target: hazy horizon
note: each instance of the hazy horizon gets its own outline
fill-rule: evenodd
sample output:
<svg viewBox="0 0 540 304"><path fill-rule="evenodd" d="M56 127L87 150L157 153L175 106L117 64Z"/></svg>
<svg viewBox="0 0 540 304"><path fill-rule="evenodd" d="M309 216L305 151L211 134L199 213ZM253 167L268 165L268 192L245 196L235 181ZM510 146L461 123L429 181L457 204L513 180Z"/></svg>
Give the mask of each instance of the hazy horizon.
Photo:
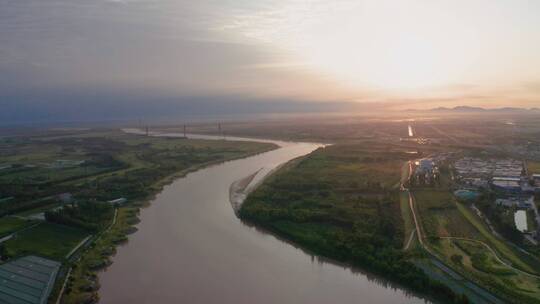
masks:
<svg viewBox="0 0 540 304"><path fill-rule="evenodd" d="M535 107L540 104L540 3L523 0L509 2L480 0L470 1L359 1L343 0L335 2L286 0L236 1L111 0L84 1L80 0L22 1L0 0L0 118L5 122L74 120L81 119L133 119L141 116L158 117L210 114L349 111L356 109L381 109L432 108L440 106Z"/></svg>

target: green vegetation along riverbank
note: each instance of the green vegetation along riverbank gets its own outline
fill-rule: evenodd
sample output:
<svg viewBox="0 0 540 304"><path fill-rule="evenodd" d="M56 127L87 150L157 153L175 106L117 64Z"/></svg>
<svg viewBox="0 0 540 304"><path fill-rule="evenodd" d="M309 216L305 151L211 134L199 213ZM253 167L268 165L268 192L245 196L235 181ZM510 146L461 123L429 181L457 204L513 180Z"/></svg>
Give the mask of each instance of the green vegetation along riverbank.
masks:
<svg viewBox="0 0 540 304"><path fill-rule="evenodd" d="M0 138L0 155L2 162L0 173L0 197L3 201L0 205L0 225L2 237L9 238L0 245L2 260L7 261L29 254L47 257L63 263L49 302L54 304L61 293L61 303L93 303L98 300L97 293L99 287L96 272L110 265L109 257L114 254L116 246L128 240L127 235L136 231L139 209L147 204L163 186L188 173L213 164L245 157L275 149L276 145L263 143L157 137L129 134L116 130L52 130Z"/></svg>
<svg viewBox="0 0 540 304"><path fill-rule="evenodd" d="M500 299L498 303L540 303L540 261L532 254L517 245L523 245L522 235L516 228L513 216L514 210L497 204L495 193L486 188L479 189L477 195L470 197L454 195L454 190L467 187L451 176L457 174L451 170L452 159L433 155L441 160L437 163L439 174L437 178L438 182L431 186L417 184L412 186L410 192L423 240L422 245L434 257L453 271L478 287L472 290L475 294L479 287L484 290L480 295L489 294ZM454 159L459 159L460 155L456 154ZM489 304L495 301L487 299Z"/></svg>
<svg viewBox="0 0 540 304"><path fill-rule="evenodd" d="M402 249L405 239L399 200L399 184L403 162L409 159L410 155L398 147L372 142L365 142L356 144L339 144L319 149L307 156L293 161L274 174L247 198L240 211L241 218L269 230L298 244L312 252L374 272L413 290L438 299L444 302L468 303L466 298L453 292L445 286L430 279L410 261L410 257Z"/></svg>

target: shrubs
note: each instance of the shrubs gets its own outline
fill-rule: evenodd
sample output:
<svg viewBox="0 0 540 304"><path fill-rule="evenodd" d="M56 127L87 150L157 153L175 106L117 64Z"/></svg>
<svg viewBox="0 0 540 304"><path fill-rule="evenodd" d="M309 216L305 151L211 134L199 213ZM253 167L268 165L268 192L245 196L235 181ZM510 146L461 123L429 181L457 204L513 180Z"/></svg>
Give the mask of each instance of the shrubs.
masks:
<svg viewBox="0 0 540 304"><path fill-rule="evenodd" d="M114 208L109 203L93 202L81 202L75 205L68 205L56 210L50 210L45 212L45 217L47 221L81 228L96 232L107 224L114 214Z"/></svg>
<svg viewBox="0 0 540 304"><path fill-rule="evenodd" d="M451 261L456 264L461 265L462 265L463 261L463 257L462 255L454 254L451 257Z"/></svg>
<svg viewBox="0 0 540 304"><path fill-rule="evenodd" d="M466 298L455 294L446 286L430 280L421 270L411 263L401 250L404 237L398 190L391 190L385 185L396 176L400 176L400 163L395 156L385 151L378 151L375 159L369 159L365 156L376 154L365 151L363 147L348 145L344 146L337 145L315 151L307 157L288 166L277 172L247 198L239 212L241 218L256 223L281 235L318 254L355 265L385 276L414 290L433 295L446 302L457 303L468 303Z"/></svg>

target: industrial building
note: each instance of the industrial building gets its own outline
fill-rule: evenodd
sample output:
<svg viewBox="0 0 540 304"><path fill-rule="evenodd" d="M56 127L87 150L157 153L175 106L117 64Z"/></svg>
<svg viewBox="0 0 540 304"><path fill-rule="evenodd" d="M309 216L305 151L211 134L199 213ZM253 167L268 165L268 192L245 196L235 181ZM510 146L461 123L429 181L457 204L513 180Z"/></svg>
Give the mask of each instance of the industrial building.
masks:
<svg viewBox="0 0 540 304"><path fill-rule="evenodd" d="M416 162L417 167L416 169L418 173L431 173L433 170L435 165L432 159L422 159Z"/></svg>
<svg viewBox="0 0 540 304"><path fill-rule="evenodd" d="M495 204L507 207L516 207L522 209L526 209L531 208L533 203L534 203L534 197L532 196L525 196L523 197L522 197L499 198L495 200Z"/></svg>
<svg viewBox="0 0 540 304"><path fill-rule="evenodd" d="M492 185L494 189L502 191L509 192L517 193L521 191L521 180L520 178L512 177L493 177L492 180Z"/></svg>
<svg viewBox="0 0 540 304"><path fill-rule="evenodd" d="M512 159L483 159L470 157L466 157L455 162L454 165L457 179L464 185L479 188L487 188L489 184L495 190L516 194L521 192L524 183L523 175L524 169L523 162Z"/></svg>
<svg viewBox="0 0 540 304"><path fill-rule="evenodd" d="M536 187L540 187L540 174L533 174L532 177L533 182Z"/></svg>
<svg viewBox="0 0 540 304"><path fill-rule="evenodd" d="M459 178L480 178L487 179L493 176L513 178L518 178L522 176L523 172L523 164L521 161L510 159L482 159L469 157L465 157L453 163Z"/></svg>
<svg viewBox="0 0 540 304"><path fill-rule="evenodd" d="M26 256L0 265L0 303L42 304L47 303L48 298L52 289L59 269L61 264L58 262L35 256Z"/></svg>
<svg viewBox="0 0 540 304"><path fill-rule="evenodd" d="M508 180L494 180L492 183L493 188L496 190L502 191L506 192L517 193L521 192L521 186L519 182L520 181Z"/></svg>
<svg viewBox="0 0 540 304"><path fill-rule="evenodd" d="M430 184L438 178L439 172L438 168L433 160L434 159L425 158L419 160L415 162L416 167L415 170L415 179L418 184Z"/></svg>
<svg viewBox="0 0 540 304"><path fill-rule="evenodd" d="M482 188L486 189L489 187L489 183L487 179L477 178L462 178L461 181L465 186L470 186L476 188Z"/></svg>

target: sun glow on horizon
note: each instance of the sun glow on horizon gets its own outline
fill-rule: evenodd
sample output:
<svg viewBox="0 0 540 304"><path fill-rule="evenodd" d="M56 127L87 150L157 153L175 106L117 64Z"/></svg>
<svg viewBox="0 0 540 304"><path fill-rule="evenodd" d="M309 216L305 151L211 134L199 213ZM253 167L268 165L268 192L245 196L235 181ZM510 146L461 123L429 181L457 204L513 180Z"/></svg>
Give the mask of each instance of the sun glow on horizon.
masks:
<svg viewBox="0 0 540 304"><path fill-rule="evenodd" d="M323 70L339 80L352 86L358 86L369 85L386 89L417 89L442 85L450 81L458 72L455 65L450 64L442 58L444 52L440 52L437 47L428 41L412 37L400 36L396 40L388 41L385 47L378 46L361 50L362 45L350 45L349 56L343 56L343 50L339 50L339 45L334 45L323 52L306 52L311 66L315 69ZM363 56L362 60L355 56Z"/></svg>
<svg viewBox="0 0 540 304"><path fill-rule="evenodd" d="M366 88L408 92L467 83L482 82L496 86L509 81L518 81L509 73L501 73L502 70L511 71L508 66L521 64L507 59L528 60L511 54L517 49L509 47L513 41L500 39L505 34L516 39L515 28L498 28L501 20L506 17L502 14L482 20L476 13L484 8L479 1L475 6L456 5L452 2L445 3L415 0L397 2L388 0L372 1L355 1L345 0L328 3L324 1L307 1L289 0L277 9L259 12L238 18L234 28L250 39L259 40L276 48L287 51L300 62L299 66L351 88ZM519 73L534 73L533 69L526 68Z"/></svg>

